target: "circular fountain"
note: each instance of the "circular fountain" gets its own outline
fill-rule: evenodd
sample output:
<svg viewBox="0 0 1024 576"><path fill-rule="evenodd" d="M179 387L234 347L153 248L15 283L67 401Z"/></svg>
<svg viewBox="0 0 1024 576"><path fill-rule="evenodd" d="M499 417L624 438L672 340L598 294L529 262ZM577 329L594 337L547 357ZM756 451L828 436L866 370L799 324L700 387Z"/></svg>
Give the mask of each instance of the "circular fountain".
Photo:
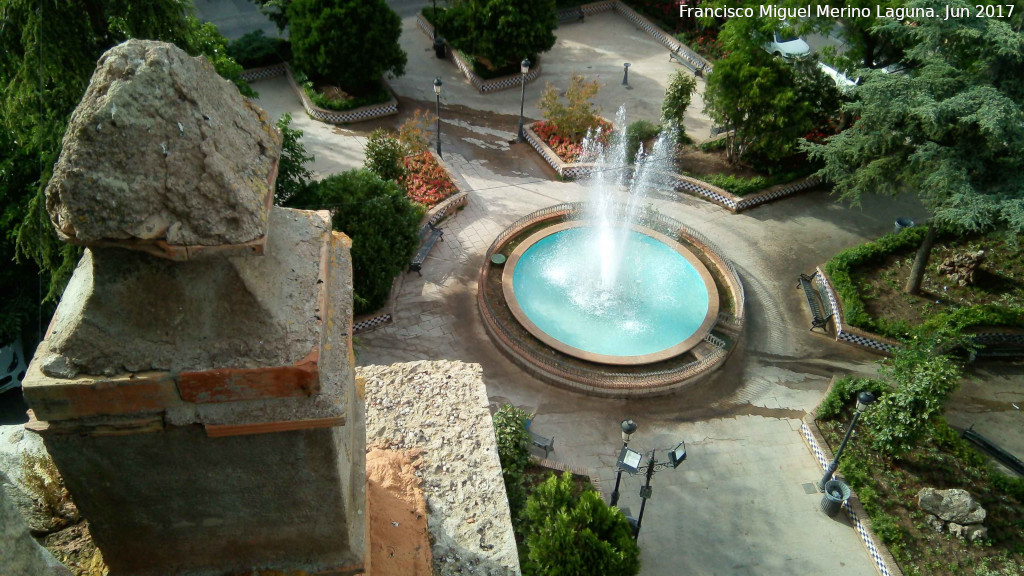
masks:
<svg viewBox="0 0 1024 576"><path fill-rule="evenodd" d="M661 394L698 381L725 361L742 327L743 289L735 270L702 234L644 205L647 190L670 187L674 135L664 135L646 155L642 147L632 165L627 162L625 140L613 138L607 150L594 137L584 141L584 152L593 165L587 184L591 201L549 207L522 218L500 234L488 251L479 282L478 301L485 326L498 347L522 367L542 379L566 387L600 395L620 397ZM625 126L624 110L620 109L615 125Z"/></svg>

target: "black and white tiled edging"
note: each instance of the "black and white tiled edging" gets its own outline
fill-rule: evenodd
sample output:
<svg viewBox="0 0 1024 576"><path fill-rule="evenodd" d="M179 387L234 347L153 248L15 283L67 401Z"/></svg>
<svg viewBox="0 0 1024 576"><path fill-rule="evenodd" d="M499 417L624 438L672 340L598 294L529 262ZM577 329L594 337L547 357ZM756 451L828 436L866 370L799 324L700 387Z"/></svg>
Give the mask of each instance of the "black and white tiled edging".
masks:
<svg viewBox="0 0 1024 576"><path fill-rule="evenodd" d="M254 82L267 79L285 75L287 71L286 65L283 63L273 65L259 68L243 70L241 77L245 82Z"/></svg>
<svg viewBox="0 0 1024 576"><path fill-rule="evenodd" d="M829 279L821 268L817 266L813 281L826 292L832 312L836 331L836 340L850 343L888 354L895 350L896 346L892 343L873 338L867 335L854 333L844 329L842 310Z"/></svg>
<svg viewBox="0 0 1024 576"><path fill-rule="evenodd" d="M761 192L742 197L734 195L720 188L693 178L682 176L677 176L674 186L677 191L684 191L696 194L720 205L734 212L739 212L814 187L821 183L820 179L812 177L797 181L769 192Z"/></svg>
<svg viewBox="0 0 1024 576"><path fill-rule="evenodd" d="M382 326L393 323L393 318L391 313L386 313L380 315L364 319L354 323L353 326L353 334L357 334L369 331Z"/></svg>
<svg viewBox="0 0 1024 576"><path fill-rule="evenodd" d="M562 178L569 179L574 179L588 175L593 169L593 163L566 163L561 160L553 150L536 135L532 124L524 127L524 134L527 140L531 145L542 157Z"/></svg>
<svg viewBox="0 0 1024 576"><path fill-rule="evenodd" d="M844 502L843 507L871 558L874 565L880 576L903 576L903 572L892 558L891 554L883 543L878 539L871 529L867 516L855 495L851 495L851 498ZM823 472L834 457L828 447L820 444L815 436L821 435L812 432L811 426L818 428L812 416L809 423L805 420L801 425L801 432L803 437ZM864 519L860 519L863 513Z"/></svg>
<svg viewBox="0 0 1024 576"><path fill-rule="evenodd" d="M458 52L449 46L447 52L449 59L453 61L460 70L479 92L485 94L513 88L522 87L523 77L519 74L491 79L483 79L473 72L472 67ZM432 40L434 39L434 28L420 13L417 17L417 23L420 29ZM525 80L527 84L533 82L541 73L541 64L538 56L538 61L531 64L530 70L526 75Z"/></svg>

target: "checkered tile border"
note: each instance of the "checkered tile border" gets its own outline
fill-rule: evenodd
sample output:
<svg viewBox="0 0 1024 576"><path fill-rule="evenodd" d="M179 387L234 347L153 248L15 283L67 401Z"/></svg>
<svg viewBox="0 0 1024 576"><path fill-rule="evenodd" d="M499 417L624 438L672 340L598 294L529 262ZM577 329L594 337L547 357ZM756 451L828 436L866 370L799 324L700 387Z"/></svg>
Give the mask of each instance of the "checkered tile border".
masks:
<svg viewBox="0 0 1024 576"><path fill-rule="evenodd" d="M620 1L606 3L612 5L612 9L646 32L655 39L690 62L694 69L700 69L705 76L713 71L713 65L685 45L647 19Z"/></svg>
<svg viewBox="0 0 1024 576"><path fill-rule="evenodd" d="M876 544L867 519L862 521L859 516L853 509L849 501L843 503L843 507L872 559L878 573L882 576L902 576L902 571L897 567L890 568L881 552L891 556L880 541ZM833 456L827 447L821 447L805 421L801 426L801 432L823 472L826 468Z"/></svg>
<svg viewBox="0 0 1024 576"><path fill-rule="evenodd" d="M347 124L370 120L398 113L397 100L390 88L382 79L381 81L391 96L388 102L354 109L346 111L333 111L320 108L313 104L291 74L290 68L286 65L285 72L291 86L300 99L308 115L316 120L331 124Z"/></svg>
<svg viewBox="0 0 1024 576"><path fill-rule="evenodd" d="M974 338L978 343L983 344L1007 343L1014 344L1024 344L1024 334L1016 333L986 332L982 332L975 335Z"/></svg>
<svg viewBox="0 0 1024 576"><path fill-rule="evenodd" d="M447 52L449 59L454 62L463 74L480 93L486 94L513 88L521 88L523 80L520 74L485 80L474 73L471 65L460 53L449 46ZM430 39L434 40L434 32L433 27L420 13L417 17L417 25ZM532 64L525 80L528 85L539 77L542 69L539 55L537 61Z"/></svg>
<svg viewBox="0 0 1024 576"><path fill-rule="evenodd" d="M593 164L585 163L574 164L561 161L551 148L541 141L534 131L532 125L524 126L524 133L527 141L560 176L566 179L575 179L589 174L593 168Z"/></svg>
<svg viewBox="0 0 1024 576"><path fill-rule="evenodd" d="M357 334L369 331L393 322L392 314L388 313L359 321L353 324L353 334Z"/></svg>
<svg viewBox="0 0 1024 576"><path fill-rule="evenodd" d="M253 82L281 76L286 74L286 65L282 63L265 67L243 70L241 77L245 82Z"/></svg>
<svg viewBox="0 0 1024 576"><path fill-rule="evenodd" d="M842 309L839 305L836 295L827 277L822 269L818 267L814 276L814 282L823 288L828 297L829 303L831 307L836 330L836 340L850 343L886 353L890 353L897 347L892 344L873 338L868 335L854 333L844 330L842 315Z"/></svg>
<svg viewBox="0 0 1024 576"><path fill-rule="evenodd" d="M818 185L821 181L814 177L804 179L770 192L765 192L743 197L736 196L720 188L693 178L678 175L674 184L675 190L690 192L721 205L734 212L738 212L791 195Z"/></svg>

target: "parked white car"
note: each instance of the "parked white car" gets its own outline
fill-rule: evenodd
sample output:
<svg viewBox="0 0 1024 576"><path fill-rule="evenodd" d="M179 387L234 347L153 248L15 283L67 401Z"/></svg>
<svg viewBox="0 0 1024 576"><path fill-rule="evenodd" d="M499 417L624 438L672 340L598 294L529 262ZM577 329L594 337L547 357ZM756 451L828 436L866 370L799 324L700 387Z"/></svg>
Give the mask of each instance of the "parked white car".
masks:
<svg viewBox="0 0 1024 576"><path fill-rule="evenodd" d="M18 339L0 348L0 394L14 388L20 387L25 375L27 368L24 356L21 340Z"/></svg>
<svg viewBox="0 0 1024 576"><path fill-rule="evenodd" d="M834 81L839 90L844 93L849 93L857 85L855 80L851 80L841 72L819 61L818 66L820 70Z"/></svg>
<svg viewBox="0 0 1024 576"><path fill-rule="evenodd" d="M773 40L763 45L764 49L771 54L788 59L797 59L805 57L810 54L810 48L806 41L799 37L784 35L775 30Z"/></svg>

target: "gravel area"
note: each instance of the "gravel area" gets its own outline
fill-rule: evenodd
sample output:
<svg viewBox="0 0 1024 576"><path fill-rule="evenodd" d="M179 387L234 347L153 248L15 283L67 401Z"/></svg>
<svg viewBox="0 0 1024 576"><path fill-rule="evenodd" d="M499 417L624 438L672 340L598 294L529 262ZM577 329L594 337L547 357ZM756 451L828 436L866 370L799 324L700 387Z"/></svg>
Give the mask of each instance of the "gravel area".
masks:
<svg viewBox="0 0 1024 576"><path fill-rule="evenodd" d="M422 450L418 470L427 504L428 527L433 541L432 550L435 575L473 574L501 576L521 574L487 399L480 366L456 361L433 361L356 368L357 377L365 379L366 425L367 449Z"/></svg>

